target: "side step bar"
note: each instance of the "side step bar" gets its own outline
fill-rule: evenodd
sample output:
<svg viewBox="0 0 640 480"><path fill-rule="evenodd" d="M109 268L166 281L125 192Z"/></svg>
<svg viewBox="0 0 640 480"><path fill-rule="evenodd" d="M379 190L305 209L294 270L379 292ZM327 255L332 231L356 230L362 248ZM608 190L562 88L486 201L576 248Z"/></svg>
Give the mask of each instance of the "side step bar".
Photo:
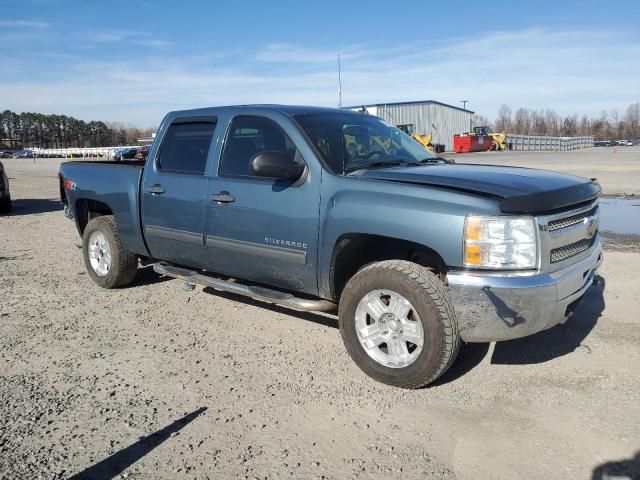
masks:
<svg viewBox="0 0 640 480"><path fill-rule="evenodd" d="M297 297L291 294L263 287L243 285L204 274L191 270L164 263L155 263L153 266L154 271L160 274L180 279L188 283L193 283L211 287L223 291L250 297L254 299L283 306L294 309L304 311L329 311L335 309L336 305L329 301L321 299L305 299Z"/></svg>

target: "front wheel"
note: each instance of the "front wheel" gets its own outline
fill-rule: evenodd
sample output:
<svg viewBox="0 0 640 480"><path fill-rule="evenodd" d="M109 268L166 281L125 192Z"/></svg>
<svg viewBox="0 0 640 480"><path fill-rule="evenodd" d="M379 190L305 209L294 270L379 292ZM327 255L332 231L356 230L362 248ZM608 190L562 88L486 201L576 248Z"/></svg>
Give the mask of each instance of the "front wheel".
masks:
<svg viewBox="0 0 640 480"><path fill-rule="evenodd" d="M419 388L435 381L450 367L457 355L460 343L457 323L449 293L442 281L429 269L408 261L390 260L368 265L353 276L346 285L341 297L339 309L339 321L341 334L346 347L356 364L367 374L380 382L405 388Z"/></svg>
<svg viewBox="0 0 640 480"><path fill-rule="evenodd" d="M124 286L130 284L136 276L138 259L136 255L124 249L118 235L117 226L113 216L101 216L91 220L87 225L83 233L82 244L84 261L88 274L97 285L109 289Z"/></svg>
<svg viewBox="0 0 640 480"><path fill-rule="evenodd" d="M7 196L5 197L0 199L0 213L10 213L12 209L11 197Z"/></svg>

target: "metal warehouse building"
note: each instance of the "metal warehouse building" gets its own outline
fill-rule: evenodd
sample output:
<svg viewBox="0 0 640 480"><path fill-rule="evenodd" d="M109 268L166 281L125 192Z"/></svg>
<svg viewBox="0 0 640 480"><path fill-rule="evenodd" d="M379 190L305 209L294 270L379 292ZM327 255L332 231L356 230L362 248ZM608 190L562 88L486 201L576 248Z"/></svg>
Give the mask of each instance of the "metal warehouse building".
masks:
<svg viewBox="0 0 640 480"><path fill-rule="evenodd" d="M394 125L412 125L415 132L426 135L432 134L432 144L444 144L447 151L453 151L453 134L469 132L473 113L475 112L432 100L375 104L349 107L349 109L360 110L363 106L369 114L376 115Z"/></svg>

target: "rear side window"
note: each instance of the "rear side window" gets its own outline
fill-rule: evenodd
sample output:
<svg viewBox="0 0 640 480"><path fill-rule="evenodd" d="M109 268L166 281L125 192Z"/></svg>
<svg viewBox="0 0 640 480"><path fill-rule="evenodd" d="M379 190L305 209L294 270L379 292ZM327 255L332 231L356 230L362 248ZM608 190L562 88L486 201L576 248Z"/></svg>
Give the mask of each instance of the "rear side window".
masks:
<svg viewBox="0 0 640 480"><path fill-rule="evenodd" d="M188 122L186 123L175 123L170 125L164 138L159 157L159 168L164 171L195 174L204 174L208 154L216 124L212 122Z"/></svg>
<svg viewBox="0 0 640 480"><path fill-rule="evenodd" d="M239 116L234 118L231 124L225 146L219 174L231 176L254 176L250 169L250 161L259 153L266 151L275 151L284 152L289 155L292 160L296 158L296 149L293 143L280 127L273 121L264 117L256 116Z"/></svg>

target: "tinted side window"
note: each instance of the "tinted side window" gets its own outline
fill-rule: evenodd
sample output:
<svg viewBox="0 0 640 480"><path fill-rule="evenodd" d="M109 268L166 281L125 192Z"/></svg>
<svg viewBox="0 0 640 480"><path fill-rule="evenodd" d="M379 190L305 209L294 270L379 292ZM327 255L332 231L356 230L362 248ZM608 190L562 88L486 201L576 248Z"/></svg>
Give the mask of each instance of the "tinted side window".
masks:
<svg viewBox="0 0 640 480"><path fill-rule="evenodd" d="M159 166L160 170L203 175L215 126L214 122L190 122L171 124L168 128L160 151Z"/></svg>
<svg viewBox="0 0 640 480"><path fill-rule="evenodd" d="M325 118L313 115L301 115L296 117L303 127L312 141L319 151L325 162L331 171L336 172L343 172L343 158L344 148L342 127L341 123L329 121Z"/></svg>
<svg viewBox="0 0 640 480"><path fill-rule="evenodd" d="M232 122L225 144L220 172L222 175L241 176L253 176L250 170L250 161L255 155L264 151L278 151L287 153L294 160L296 153L296 148L288 137L276 123L264 117L252 116L238 116Z"/></svg>

